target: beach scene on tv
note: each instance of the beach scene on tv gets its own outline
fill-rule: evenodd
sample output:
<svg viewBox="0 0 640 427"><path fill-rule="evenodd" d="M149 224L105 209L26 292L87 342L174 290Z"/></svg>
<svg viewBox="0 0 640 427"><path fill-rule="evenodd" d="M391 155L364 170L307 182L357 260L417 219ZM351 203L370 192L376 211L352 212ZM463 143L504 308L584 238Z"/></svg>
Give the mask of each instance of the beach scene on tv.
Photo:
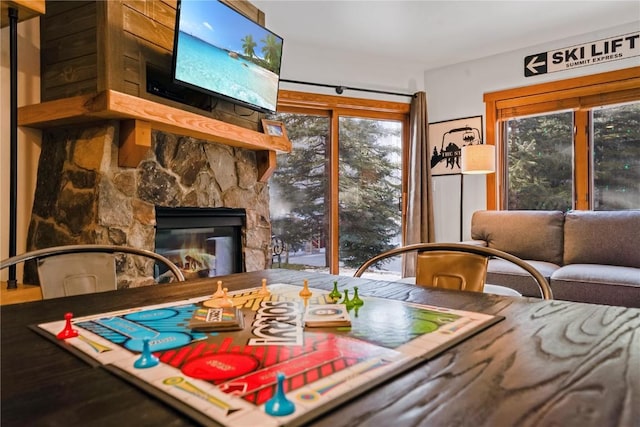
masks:
<svg viewBox="0 0 640 427"><path fill-rule="evenodd" d="M215 1L186 1L181 2L176 46L175 73L176 80L250 104L269 111L275 111L276 107L282 48L282 39L222 3Z"/></svg>

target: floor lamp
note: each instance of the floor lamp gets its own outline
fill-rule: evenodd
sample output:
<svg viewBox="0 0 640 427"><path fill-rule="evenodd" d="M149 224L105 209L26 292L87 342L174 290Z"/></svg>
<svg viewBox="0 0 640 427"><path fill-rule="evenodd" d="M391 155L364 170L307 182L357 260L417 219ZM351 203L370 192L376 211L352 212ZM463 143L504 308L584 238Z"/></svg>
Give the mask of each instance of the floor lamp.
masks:
<svg viewBox="0 0 640 427"><path fill-rule="evenodd" d="M463 190L464 174L489 174L495 172L495 146L484 144L470 144L461 148L461 194L460 217L460 240L463 240Z"/></svg>

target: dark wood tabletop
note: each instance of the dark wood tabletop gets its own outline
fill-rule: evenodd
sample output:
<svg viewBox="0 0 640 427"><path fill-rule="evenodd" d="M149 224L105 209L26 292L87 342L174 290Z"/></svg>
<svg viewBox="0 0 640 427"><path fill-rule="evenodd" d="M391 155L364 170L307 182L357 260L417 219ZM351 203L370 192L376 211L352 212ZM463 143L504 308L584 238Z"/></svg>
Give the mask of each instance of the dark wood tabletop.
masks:
<svg viewBox="0 0 640 427"><path fill-rule="evenodd" d="M341 285L358 285L360 294L435 305L504 316L504 320L435 357L330 411L312 422L319 426L581 426L640 426L640 309L428 289L406 284L286 270L266 270L211 279L55 299L5 306L0 309L1 337L1 426L178 426L195 425L190 418L105 370L94 367L31 330L29 325L62 319L67 311L79 316L206 295L215 292L215 282L221 279L230 290L259 286L263 277L269 282L301 285L308 278L310 287L331 290L335 279Z"/></svg>

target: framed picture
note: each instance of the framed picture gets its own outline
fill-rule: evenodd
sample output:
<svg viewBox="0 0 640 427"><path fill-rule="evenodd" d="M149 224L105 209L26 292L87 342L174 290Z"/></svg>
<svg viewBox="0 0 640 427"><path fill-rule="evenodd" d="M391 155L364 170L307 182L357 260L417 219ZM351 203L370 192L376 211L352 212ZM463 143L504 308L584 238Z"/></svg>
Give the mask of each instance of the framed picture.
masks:
<svg viewBox="0 0 640 427"><path fill-rule="evenodd" d="M282 122L264 119L262 119L262 124L264 133L271 136L280 137L286 137L286 130Z"/></svg>
<svg viewBox="0 0 640 427"><path fill-rule="evenodd" d="M430 123L428 131L429 143L429 158L432 176L455 174L461 174L461 150L463 146L481 144L483 132L482 123L482 116L470 117L452 120Z"/></svg>

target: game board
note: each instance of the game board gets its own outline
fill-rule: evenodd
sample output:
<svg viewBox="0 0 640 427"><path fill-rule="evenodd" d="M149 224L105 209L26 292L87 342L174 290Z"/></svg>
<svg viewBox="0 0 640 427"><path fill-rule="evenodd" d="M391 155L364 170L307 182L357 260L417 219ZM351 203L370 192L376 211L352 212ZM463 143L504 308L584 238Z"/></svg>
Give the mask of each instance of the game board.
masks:
<svg viewBox="0 0 640 427"><path fill-rule="evenodd" d="M92 363L104 367L181 410L203 425L263 426L296 425L307 421L429 358L502 319L497 316L362 296L363 305L351 308L352 327L304 329L301 320L305 305L331 303L328 291L310 289L312 296L300 298L300 287L286 284L268 285L270 295L265 296L259 287L228 293L234 305L242 308L246 324L242 331L206 333L190 331L188 323L194 309L212 297L208 296L73 319L72 324L79 336L56 341ZM277 373L283 373L286 397L295 404L295 412L286 416L271 416L265 410L265 403L275 395ZM148 347L161 363L146 370L135 368L134 363L140 356L145 339ZM65 327L65 320L35 325L34 329L53 339Z"/></svg>

